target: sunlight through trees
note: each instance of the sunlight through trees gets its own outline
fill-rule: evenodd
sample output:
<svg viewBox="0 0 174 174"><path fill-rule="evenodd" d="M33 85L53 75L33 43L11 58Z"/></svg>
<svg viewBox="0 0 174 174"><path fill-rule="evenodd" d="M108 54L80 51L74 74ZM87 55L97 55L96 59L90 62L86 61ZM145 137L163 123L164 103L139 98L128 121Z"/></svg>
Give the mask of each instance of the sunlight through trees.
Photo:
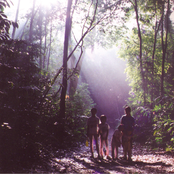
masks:
<svg viewBox="0 0 174 174"><path fill-rule="evenodd" d="M174 56L173 4L172 0L147 0L143 1L133 0L30 0L1 0L0 5L0 67L1 77L0 81L1 113L0 123L1 127L0 138L4 140L0 152L0 170L3 163L2 172L11 172L15 170L15 164L19 163L19 172L23 168L29 168L38 160L50 155L49 148L53 151L59 148L66 148L78 145L86 140L86 120L90 114L90 109L95 106L100 114L106 114L112 129L117 127L125 105L131 105L133 115L136 120L135 133L135 141L148 144L152 147L160 147L167 151L174 151L173 141L174 126L173 122L174 106L173 80ZM12 151L5 147L10 147L13 143ZM15 157L16 163L11 165ZM8 158L13 159L8 162Z"/></svg>

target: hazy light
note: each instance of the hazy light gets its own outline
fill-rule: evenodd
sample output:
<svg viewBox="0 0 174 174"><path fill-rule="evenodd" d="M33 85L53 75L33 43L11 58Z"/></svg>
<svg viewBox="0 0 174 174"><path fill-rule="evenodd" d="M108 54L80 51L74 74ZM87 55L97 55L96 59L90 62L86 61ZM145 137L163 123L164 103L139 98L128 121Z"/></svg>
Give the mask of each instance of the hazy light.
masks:
<svg viewBox="0 0 174 174"><path fill-rule="evenodd" d="M65 6L67 5L67 0L35 0L36 6L40 6L40 5L45 7L48 8L52 5L55 5L59 3L60 5L60 3ZM21 13L21 11L25 11L25 13L30 9L32 8L33 4L33 0L20 0L20 6L19 8ZM16 11L19 0L12 0L13 5L10 4L10 8L7 8L6 12L7 11Z"/></svg>
<svg viewBox="0 0 174 174"><path fill-rule="evenodd" d="M60 0L36 0L36 3L39 5L41 5L47 8L51 5L56 4L56 3L62 1ZM64 2L66 2L66 0L61 0Z"/></svg>
<svg viewBox="0 0 174 174"><path fill-rule="evenodd" d="M106 49L102 48L99 46L95 45L95 47L93 51L90 50L92 49L86 49L85 54L85 56L83 60L81 71L81 76L79 77L83 77L83 79L79 79L79 84L82 80L86 80L82 82L85 82L89 84L89 89L93 98L95 103L97 104L96 107L98 111L97 114L99 117L102 113L103 114L107 115L108 119L108 122L115 124L115 120L121 118L121 117L124 113L123 107L126 103L126 99L128 98L130 89L126 80L126 75L124 72L126 65L126 63L122 60L117 57L117 53L118 49L114 47L110 49Z"/></svg>

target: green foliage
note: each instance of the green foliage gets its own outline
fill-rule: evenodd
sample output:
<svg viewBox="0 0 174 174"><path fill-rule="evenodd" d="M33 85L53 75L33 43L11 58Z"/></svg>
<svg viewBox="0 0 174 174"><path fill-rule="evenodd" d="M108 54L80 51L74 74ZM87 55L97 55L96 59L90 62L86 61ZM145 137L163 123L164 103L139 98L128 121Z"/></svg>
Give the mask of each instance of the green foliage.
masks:
<svg viewBox="0 0 174 174"><path fill-rule="evenodd" d="M17 41L9 40L0 45L0 71L1 75L0 84L0 105L1 117L0 121L1 127L1 138L5 137L1 147L1 161L4 165L4 170L10 170L10 168L6 168L10 160L18 162L13 164L12 168L19 163L21 167L26 167L38 159L39 153L36 142L37 136L36 130L38 117L39 115L38 108L40 107L41 93L42 88L40 84L42 83L39 75L39 70L34 62L38 55L38 50L36 45L30 45L23 41ZM6 128L4 130L4 124L6 123L10 126ZM10 153L8 150L10 147L13 149ZM6 160L4 160L4 156L7 156ZM13 147L10 146L13 144ZM12 138L8 138L11 136Z"/></svg>
<svg viewBox="0 0 174 174"><path fill-rule="evenodd" d="M0 2L0 24L1 22L0 29L0 42L1 42L8 39L9 37L9 31L11 23L12 22L8 20L6 15L4 13L4 8L7 8L5 7L10 5L9 4L7 0L2 1L4 2Z"/></svg>
<svg viewBox="0 0 174 174"><path fill-rule="evenodd" d="M134 133L134 139L135 141L140 143L143 144L153 145L155 140L154 141L153 134L153 119L150 108L145 107L138 107L132 106L133 111L133 115L136 121L136 123Z"/></svg>
<svg viewBox="0 0 174 174"><path fill-rule="evenodd" d="M10 7L10 5L11 1L9 0L4 0L0 2L0 43L1 43L9 39L9 30L11 25L16 26L14 27L18 27L18 24L15 22L8 20L7 16L5 15L4 10L6 7Z"/></svg>
<svg viewBox="0 0 174 174"><path fill-rule="evenodd" d="M155 136L156 142L165 148L166 148L167 151L172 150L174 150L174 144L173 146L174 137L173 139L174 127L174 106L173 101L174 103L173 97L165 97L163 100L165 101L163 105L159 104L160 105L155 105L154 110L153 110L155 115L154 118L154 126L153 124L154 129L154 133L153 135Z"/></svg>
<svg viewBox="0 0 174 174"><path fill-rule="evenodd" d="M164 13L164 20L162 21L165 25L163 29L164 35L161 35L161 20L162 6L164 3L166 8L168 2L164 1L154 1L148 0L146 1L137 1L138 9L138 21L140 25L140 29L142 41L142 48L140 48L140 40L138 32L138 28L135 26L130 33L129 38L127 35L122 39L123 41L120 47L120 57L126 60L127 64L127 68L126 71L128 79L132 88L130 92L129 105L131 105L134 111L134 115L138 123L137 130L137 140L143 133L144 141L149 141L148 138L149 136L151 140L150 144L154 146L159 146L166 147L166 150L171 150L173 147L172 143L173 139L172 133L173 129L173 103L173 89L174 85L173 80L173 71L172 71L174 63L173 54L173 49L174 45L173 41L173 32L171 23L170 18L168 24L166 23L167 13ZM164 40L166 39L165 35L167 31L166 29L168 26L167 50L166 50L164 70L165 74L163 86L165 91L165 95L161 97L161 85L163 48L161 42L161 36ZM126 22L131 18L133 23L137 21L133 21L135 14L132 10L132 5L131 8L124 8ZM143 72L141 72L140 65L140 50L142 53L142 64ZM143 73L144 78L141 77ZM148 122L144 121L145 118Z"/></svg>
<svg viewBox="0 0 174 174"><path fill-rule="evenodd" d="M91 109L94 105L93 101L90 96L90 93L88 89L88 85L84 83L80 85L79 86L75 93L73 97L67 98L66 105L67 109L66 113L66 117L65 121L66 125L66 132L68 136L67 137L67 141L68 143L70 139L74 144L75 142L77 143L85 140L86 138L86 123L87 119L90 114L90 111Z"/></svg>
<svg viewBox="0 0 174 174"><path fill-rule="evenodd" d="M93 101L90 96L90 91L89 93L88 85L84 83L82 83L82 85L81 83L75 93L71 102L71 110L72 108L71 113L73 113L75 115L88 115L90 114L90 110L93 105L94 105Z"/></svg>
<svg viewBox="0 0 174 174"><path fill-rule="evenodd" d="M42 104L40 112L42 113L38 120L38 128L37 126L38 135L37 137L40 144L40 148L42 151L42 153L45 153L47 148L52 149L63 148L67 148L76 146L81 142L83 142L86 138L86 122L91 109L94 105L93 100L91 99L87 84L83 84L78 86L78 88L73 97L68 95L66 97L66 116L64 120L65 132L64 132L60 129L62 122L59 118L60 118L59 108L59 104L60 100L59 97L55 98L53 98L51 94L47 95ZM63 143L62 140L62 136L63 138Z"/></svg>

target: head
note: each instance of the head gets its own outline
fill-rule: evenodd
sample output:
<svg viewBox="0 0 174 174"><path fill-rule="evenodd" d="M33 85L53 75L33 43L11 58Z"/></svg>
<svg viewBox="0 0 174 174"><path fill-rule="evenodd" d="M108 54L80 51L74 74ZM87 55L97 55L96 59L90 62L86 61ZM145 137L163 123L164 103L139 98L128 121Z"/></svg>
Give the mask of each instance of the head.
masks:
<svg viewBox="0 0 174 174"><path fill-rule="evenodd" d="M124 125L122 124L121 123L118 127L119 132L120 131L124 131Z"/></svg>
<svg viewBox="0 0 174 174"><path fill-rule="evenodd" d="M131 111L131 109L128 105L127 107L126 105L125 110L126 115L130 115Z"/></svg>
<svg viewBox="0 0 174 174"><path fill-rule="evenodd" d="M92 108L91 111L92 116L95 116L96 112L97 114L97 109L96 108Z"/></svg>
<svg viewBox="0 0 174 174"><path fill-rule="evenodd" d="M101 115L100 117L101 123L105 123L107 119L108 118L104 115Z"/></svg>

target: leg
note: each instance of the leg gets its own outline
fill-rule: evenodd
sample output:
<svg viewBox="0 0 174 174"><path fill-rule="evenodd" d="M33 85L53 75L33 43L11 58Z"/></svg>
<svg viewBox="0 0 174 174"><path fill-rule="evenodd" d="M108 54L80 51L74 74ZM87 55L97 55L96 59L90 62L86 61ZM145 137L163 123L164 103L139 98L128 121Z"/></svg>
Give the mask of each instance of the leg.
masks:
<svg viewBox="0 0 174 174"><path fill-rule="evenodd" d="M128 160L127 159L127 142L125 142L123 147L124 159Z"/></svg>
<svg viewBox="0 0 174 174"><path fill-rule="evenodd" d="M98 135L94 135L94 136L96 143L96 148L98 155L98 157L100 157L99 148L98 139Z"/></svg>
<svg viewBox="0 0 174 174"><path fill-rule="evenodd" d="M123 149L124 159L127 159L127 143L125 138L124 135L122 139L122 143Z"/></svg>
<svg viewBox="0 0 174 174"><path fill-rule="evenodd" d="M91 134L89 137L90 142L90 146L91 156L94 157L93 146L93 136Z"/></svg>
<svg viewBox="0 0 174 174"><path fill-rule="evenodd" d="M109 151L108 140L105 140L106 151L106 155L108 158L109 154Z"/></svg>
<svg viewBox="0 0 174 174"><path fill-rule="evenodd" d="M123 149L124 153L124 159L127 160L127 153L126 149Z"/></svg>
<svg viewBox="0 0 174 174"><path fill-rule="evenodd" d="M128 160L131 161L132 159L131 160L132 152L132 143L131 139L128 143Z"/></svg>
<svg viewBox="0 0 174 174"><path fill-rule="evenodd" d="M115 147L113 142L111 143L112 153L112 158L114 161L115 157Z"/></svg>
<svg viewBox="0 0 174 174"><path fill-rule="evenodd" d="M101 137L100 138L100 156L103 157L103 143Z"/></svg>
<svg viewBox="0 0 174 174"><path fill-rule="evenodd" d="M116 148L116 159L118 159L118 146L116 146L115 150Z"/></svg>
<svg viewBox="0 0 174 174"><path fill-rule="evenodd" d="M132 154L132 150L131 148L128 152L128 160L131 161L132 159L131 158Z"/></svg>

